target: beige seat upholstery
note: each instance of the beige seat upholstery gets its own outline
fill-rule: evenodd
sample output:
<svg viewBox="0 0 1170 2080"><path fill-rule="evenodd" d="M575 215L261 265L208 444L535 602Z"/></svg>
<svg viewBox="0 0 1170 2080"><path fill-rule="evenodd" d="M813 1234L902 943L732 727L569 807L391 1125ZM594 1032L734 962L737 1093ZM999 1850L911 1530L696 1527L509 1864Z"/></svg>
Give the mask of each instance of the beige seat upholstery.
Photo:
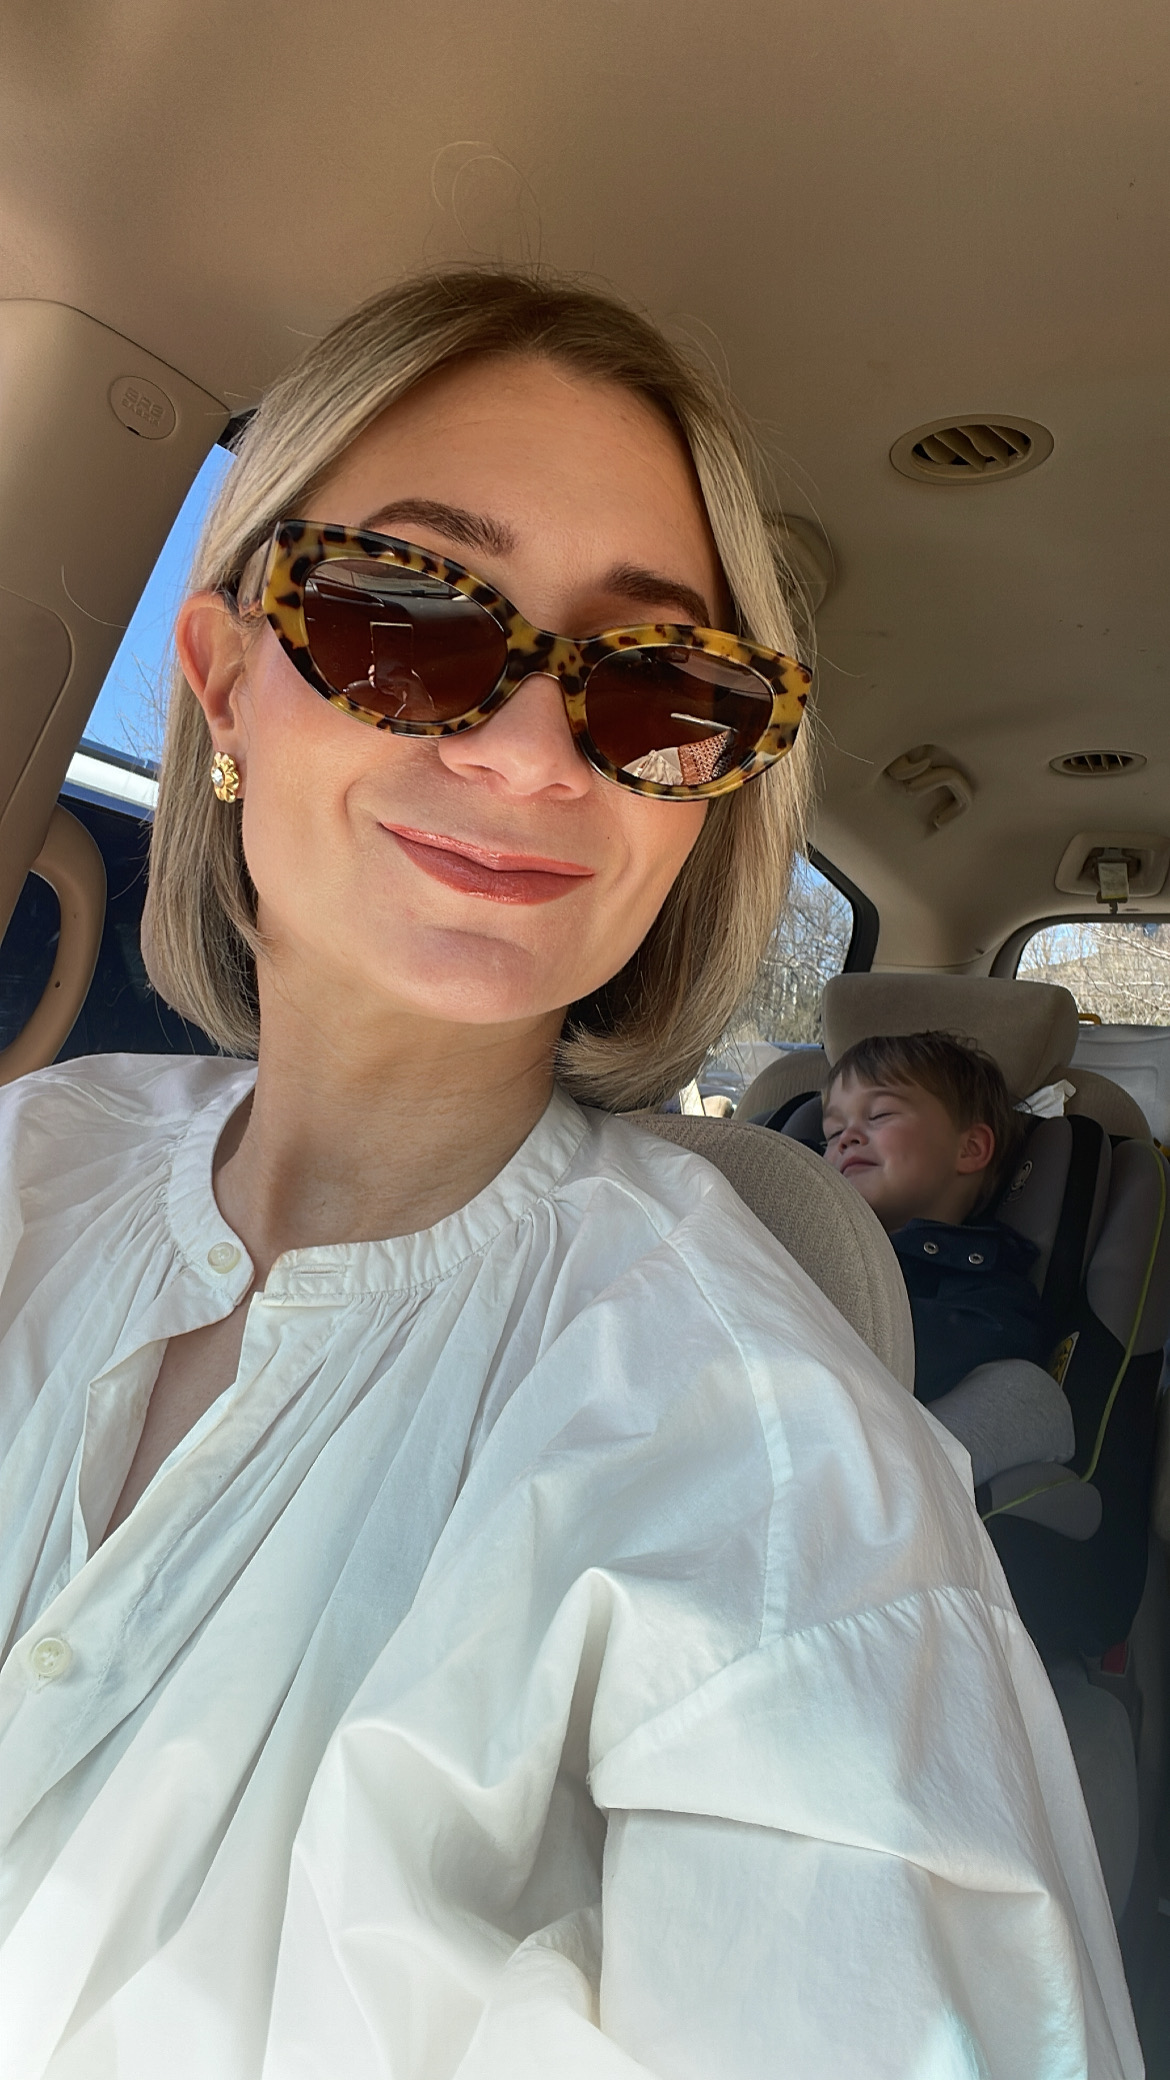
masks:
<svg viewBox="0 0 1170 2080"><path fill-rule="evenodd" d="M868 1036L941 1030L974 1040L999 1063L1012 1094L1020 1099L1056 1080L1065 1079L1076 1087L1066 1110L1095 1118L1109 1134L1149 1140L1151 1131L1138 1104L1108 1078L1071 1063L1079 1032L1076 1001L1060 986L1004 979L928 973L883 972L840 975L827 984L821 1005L825 1050L794 1050L771 1065L749 1086L736 1111L742 1121L768 1114L801 1092L822 1089L831 1063L857 1041Z"/></svg>
<svg viewBox="0 0 1170 2080"><path fill-rule="evenodd" d="M742 1122L765 1118L796 1097L822 1089L827 1078L829 1065L823 1047L802 1046L789 1049L767 1065L748 1085L736 1108L736 1116Z"/></svg>
<svg viewBox="0 0 1170 2080"><path fill-rule="evenodd" d="M907 1296L897 1259L881 1225L859 1194L808 1148L764 1129L715 1119L647 1113L629 1115L630 1123L694 1152L717 1167L747 1206L781 1243L899 1382L912 1390L914 1370L913 1330Z"/></svg>
<svg viewBox="0 0 1170 2080"><path fill-rule="evenodd" d="M1145 1140L1151 1140L1150 1124L1137 1101L1119 1085L1097 1072L1073 1064L1064 1070L1065 1077L1075 1085L1075 1096L1066 1104L1066 1111L1072 1114L1083 1114L1096 1120L1109 1135Z"/></svg>

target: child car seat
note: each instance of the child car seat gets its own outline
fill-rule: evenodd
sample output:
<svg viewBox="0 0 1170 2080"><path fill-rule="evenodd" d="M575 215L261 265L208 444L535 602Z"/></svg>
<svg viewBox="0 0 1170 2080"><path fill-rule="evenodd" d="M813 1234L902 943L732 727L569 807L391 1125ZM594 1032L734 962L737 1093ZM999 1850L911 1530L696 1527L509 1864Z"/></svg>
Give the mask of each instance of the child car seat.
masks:
<svg viewBox="0 0 1170 2080"><path fill-rule="evenodd" d="M1139 1108L1121 1090L1098 1091L1107 1079L1094 1076L1077 1091L1081 1104L1105 1113L1105 1122L1084 1113L1034 1122L1012 1181L995 1214L1038 1245L1033 1277L1045 1303L1056 1370L1073 1412L1078 1449L1067 1473L1044 1467L1014 1469L976 1497L991 1536L1006 1563L1024 1619L1045 1656L1074 1652L1097 1658L1127 1638L1146 1578L1156 1410L1163 1346L1170 1328L1170 1232L1167 1164L1153 1146ZM1077 1037L1076 1003L1068 991L1048 985L969 977L854 974L837 978L825 991L822 1010L827 1064L868 1034L942 1029L972 1038L997 1059L1011 1090L1020 1097L1065 1077ZM806 1145L823 1147L820 1095L791 1091L765 1122ZM1101 1503L1086 1512L1083 1488L1090 1485ZM736 1116L754 1102L749 1088Z"/></svg>

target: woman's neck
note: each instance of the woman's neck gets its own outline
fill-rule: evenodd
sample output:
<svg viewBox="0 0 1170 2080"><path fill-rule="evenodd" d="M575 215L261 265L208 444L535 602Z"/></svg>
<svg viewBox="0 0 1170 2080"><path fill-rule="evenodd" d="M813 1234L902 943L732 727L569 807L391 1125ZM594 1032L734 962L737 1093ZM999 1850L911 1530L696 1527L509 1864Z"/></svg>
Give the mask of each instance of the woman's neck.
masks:
<svg viewBox="0 0 1170 2080"><path fill-rule="evenodd" d="M261 1285L276 1258L294 1248L385 1238L420 1231L463 1206L496 1177L539 1119L551 1095L553 1056L561 1020L559 1012L509 1028L441 1025L332 1001L324 1014L266 985L262 974L260 1058L253 1100L229 1125L216 1156L215 1193L223 1215L248 1247Z"/></svg>

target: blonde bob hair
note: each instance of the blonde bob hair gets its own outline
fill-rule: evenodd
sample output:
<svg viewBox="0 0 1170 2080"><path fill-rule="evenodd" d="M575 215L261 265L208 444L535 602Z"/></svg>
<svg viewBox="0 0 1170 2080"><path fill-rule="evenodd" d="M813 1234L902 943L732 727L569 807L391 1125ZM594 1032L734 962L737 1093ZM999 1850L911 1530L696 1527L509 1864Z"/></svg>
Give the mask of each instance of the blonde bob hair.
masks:
<svg viewBox="0 0 1170 2080"><path fill-rule="evenodd" d="M650 402L679 430L691 456L736 616L738 633L795 655L794 629L750 465L750 444L712 375L683 356L648 320L613 298L540 275L467 271L416 277L374 298L334 328L270 389L243 436L194 558L190 590L233 592L246 562L281 517L294 516L364 428L427 375L458 360L534 354L622 387ZM618 1111L652 1104L692 1079L749 989L785 896L793 853L801 838L810 759L804 731L794 752L755 782L709 803L701 834L640 949L600 991L569 1008L560 1046L557 1073L580 1100ZM152 842L143 952L159 995L230 1053L253 1054L260 1039L256 963L266 957L236 809L222 807L209 787L210 735L202 710L180 671L171 690Z"/></svg>

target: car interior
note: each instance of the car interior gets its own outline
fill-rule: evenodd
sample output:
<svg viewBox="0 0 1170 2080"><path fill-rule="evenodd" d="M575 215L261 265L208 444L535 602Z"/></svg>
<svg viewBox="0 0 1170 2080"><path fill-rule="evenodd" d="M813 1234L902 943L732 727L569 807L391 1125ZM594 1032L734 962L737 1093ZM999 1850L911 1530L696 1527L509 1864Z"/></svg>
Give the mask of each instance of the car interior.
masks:
<svg viewBox="0 0 1170 2080"><path fill-rule="evenodd" d="M715 12L694 0L450 1L440 10L336 0L329 10L105 0L80 11L9 0L0 34L0 922L0 1080L94 1051L214 1050L152 993L138 946L166 645L142 645L131 624L201 492L231 466L231 444L266 385L345 310L421 266L541 263L624 294L725 376L754 429L769 484L775 549L816 664L817 803L809 848L751 1000L694 1085L636 1123L713 1161L905 1389L913 1388L914 1340L899 1264L876 1217L820 1156L820 1097L829 1065L858 1037L939 1028L977 1039L1036 1113L1001 1217L1037 1244L1036 1281L1067 1317L1078 1458L1053 1491L983 1496L1059 1533L1073 1584L1096 1567L1090 1496L1123 1463L1150 1505L1126 1530L1139 1579L1132 1621L1105 1653L1050 1669L1085 1788L1151 2075L1170 2080L1170 1449L1161 1386L1170 1315L1170 747L1164 717L1170 651L1166 231L1170 189L1170 17L1152 0L1058 8L1054 0L731 0Z"/></svg>

